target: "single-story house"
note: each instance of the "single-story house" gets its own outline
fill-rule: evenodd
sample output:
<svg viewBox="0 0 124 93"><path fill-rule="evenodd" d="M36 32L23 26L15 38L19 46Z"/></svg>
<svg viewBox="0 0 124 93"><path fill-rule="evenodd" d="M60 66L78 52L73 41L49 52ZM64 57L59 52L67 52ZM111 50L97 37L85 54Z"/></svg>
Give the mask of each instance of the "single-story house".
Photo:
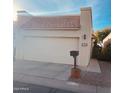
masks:
<svg viewBox="0 0 124 93"><path fill-rule="evenodd" d="M103 39L103 46L105 47L109 44L111 43L111 33Z"/></svg>
<svg viewBox="0 0 124 93"><path fill-rule="evenodd" d="M34 16L27 13L23 11L18 12L18 19L15 23L14 21L14 58L17 60L31 60L43 62L59 63L66 64L73 64L73 58L74 57L70 56L70 51L73 50L79 51L79 56L77 57L77 61L78 65L83 66L87 66L89 63L91 55L92 46L91 42L92 32L92 13L91 8L87 7L89 8L81 8L80 10L80 14L78 15L69 15L49 16Z"/></svg>

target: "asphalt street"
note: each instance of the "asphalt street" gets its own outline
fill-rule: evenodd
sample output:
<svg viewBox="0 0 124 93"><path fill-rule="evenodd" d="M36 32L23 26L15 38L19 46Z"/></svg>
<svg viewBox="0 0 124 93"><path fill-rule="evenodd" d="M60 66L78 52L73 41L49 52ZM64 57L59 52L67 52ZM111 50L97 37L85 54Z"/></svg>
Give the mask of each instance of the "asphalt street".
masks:
<svg viewBox="0 0 124 93"><path fill-rule="evenodd" d="M24 83L15 81L13 83L13 93L75 93L77 92L73 92L65 90L57 89L44 86L37 85Z"/></svg>

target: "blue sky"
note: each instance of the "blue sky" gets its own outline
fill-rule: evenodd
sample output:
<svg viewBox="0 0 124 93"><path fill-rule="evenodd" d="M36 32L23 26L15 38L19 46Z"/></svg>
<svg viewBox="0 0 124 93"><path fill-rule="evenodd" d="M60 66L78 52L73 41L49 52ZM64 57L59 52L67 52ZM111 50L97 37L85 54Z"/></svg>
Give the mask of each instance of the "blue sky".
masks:
<svg viewBox="0 0 124 93"><path fill-rule="evenodd" d="M19 10L25 10L31 14L36 15L57 15L74 14L80 14L80 8L83 7L92 7L92 12L93 24L93 28L94 30L98 30L108 27L112 26L111 25L111 0L14 0L14 7L16 11Z"/></svg>

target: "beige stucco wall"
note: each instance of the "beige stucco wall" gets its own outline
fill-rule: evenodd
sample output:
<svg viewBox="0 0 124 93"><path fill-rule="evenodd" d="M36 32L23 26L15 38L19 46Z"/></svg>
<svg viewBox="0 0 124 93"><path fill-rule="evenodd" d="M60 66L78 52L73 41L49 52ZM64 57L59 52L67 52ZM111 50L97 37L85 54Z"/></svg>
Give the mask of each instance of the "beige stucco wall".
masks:
<svg viewBox="0 0 124 93"><path fill-rule="evenodd" d="M111 32L107 37L103 39L103 44L105 48L111 41Z"/></svg>
<svg viewBox="0 0 124 93"><path fill-rule="evenodd" d="M79 45L79 49L80 53L79 58L79 62L81 66L87 66L89 64L91 52L91 43L92 29L92 17L91 8L82 8L81 10L80 21L81 27L80 31L81 31L79 42L80 42ZM86 35L86 39L84 39L84 33Z"/></svg>

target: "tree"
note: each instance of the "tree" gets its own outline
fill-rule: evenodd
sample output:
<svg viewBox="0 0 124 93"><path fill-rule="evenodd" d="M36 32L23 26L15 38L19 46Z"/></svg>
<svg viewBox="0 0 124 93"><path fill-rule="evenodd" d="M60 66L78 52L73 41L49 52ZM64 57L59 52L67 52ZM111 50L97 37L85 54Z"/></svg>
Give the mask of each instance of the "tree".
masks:
<svg viewBox="0 0 124 93"><path fill-rule="evenodd" d="M95 34L97 38L97 42L103 41L104 38L109 35L110 32L111 34L111 29L110 28L106 28L100 31L96 31Z"/></svg>

